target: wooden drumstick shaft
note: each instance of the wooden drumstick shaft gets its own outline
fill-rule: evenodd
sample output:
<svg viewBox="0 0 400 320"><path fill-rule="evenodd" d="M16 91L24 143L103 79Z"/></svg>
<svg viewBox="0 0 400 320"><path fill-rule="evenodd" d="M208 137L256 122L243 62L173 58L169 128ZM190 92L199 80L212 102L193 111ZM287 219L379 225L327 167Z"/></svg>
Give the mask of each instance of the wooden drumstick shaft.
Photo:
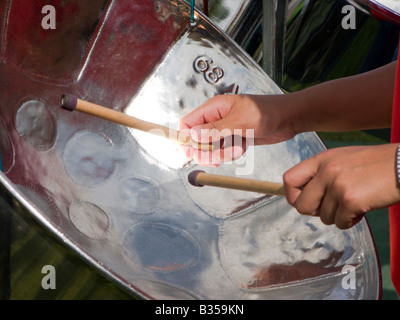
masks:
<svg viewBox="0 0 400 320"><path fill-rule="evenodd" d="M185 145L190 145L197 149L210 151L214 148L212 144L204 144L193 141L188 133L176 130L157 124L145 121L125 114L121 112L80 99L72 95L64 94L61 98L60 104L62 108L73 112L74 110L125 126L142 131L161 136Z"/></svg>
<svg viewBox="0 0 400 320"><path fill-rule="evenodd" d="M248 191L262 193L280 196L285 196L284 187L283 183L278 183L265 181L250 179L235 177L219 175L205 173L205 171L197 170L190 173L188 177L189 183L195 186L201 187L206 185L209 186L219 187L238 190Z"/></svg>

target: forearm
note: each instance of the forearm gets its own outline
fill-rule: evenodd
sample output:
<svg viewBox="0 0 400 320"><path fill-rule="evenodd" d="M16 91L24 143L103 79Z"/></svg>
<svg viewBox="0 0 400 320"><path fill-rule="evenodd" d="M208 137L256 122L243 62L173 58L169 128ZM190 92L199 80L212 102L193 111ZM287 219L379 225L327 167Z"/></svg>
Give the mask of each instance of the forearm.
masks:
<svg viewBox="0 0 400 320"><path fill-rule="evenodd" d="M369 129L386 128L391 126L391 120L394 88L396 69L396 63L392 63L378 69L365 73L350 77L329 81L301 91L287 94L288 104L288 114L291 114L293 131L297 133L312 131L343 131Z"/></svg>

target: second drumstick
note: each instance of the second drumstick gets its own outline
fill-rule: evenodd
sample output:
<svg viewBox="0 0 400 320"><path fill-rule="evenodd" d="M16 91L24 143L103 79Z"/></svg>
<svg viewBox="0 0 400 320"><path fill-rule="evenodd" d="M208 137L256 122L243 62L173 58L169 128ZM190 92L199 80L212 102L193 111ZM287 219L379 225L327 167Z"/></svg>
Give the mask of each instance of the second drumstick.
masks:
<svg viewBox="0 0 400 320"><path fill-rule="evenodd" d="M250 179L219 175L205 173L205 172L200 170L196 170L191 172L188 176L188 181L191 185L199 187L206 186L204 185L211 186L232 189L239 190L255 192L274 195L281 196L285 195L284 189L284 185L281 183L279 183Z"/></svg>

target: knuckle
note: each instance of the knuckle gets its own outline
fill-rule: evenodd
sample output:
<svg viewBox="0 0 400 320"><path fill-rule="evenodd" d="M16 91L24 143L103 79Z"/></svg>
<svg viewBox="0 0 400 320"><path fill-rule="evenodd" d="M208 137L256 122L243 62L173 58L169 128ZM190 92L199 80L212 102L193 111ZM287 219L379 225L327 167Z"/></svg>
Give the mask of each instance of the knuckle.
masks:
<svg viewBox="0 0 400 320"><path fill-rule="evenodd" d="M283 179L282 177L284 185L290 186L291 185L292 177L292 172L293 171L290 170L286 171L283 175Z"/></svg>
<svg viewBox="0 0 400 320"><path fill-rule="evenodd" d="M337 163L334 161L332 161L326 164L325 165L322 170L323 174L328 176L329 177L336 177L341 171L341 166Z"/></svg>
<svg viewBox="0 0 400 320"><path fill-rule="evenodd" d="M290 206L295 207L295 202L296 204L297 197L291 193L286 191L286 199Z"/></svg>
<svg viewBox="0 0 400 320"><path fill-rule="evenodd" d="M354 212L363 210L363 202L357 194L357 192L352 191L348 190L344 190L341 196L341 198L340 202L341 202L343 207L347 208L349 210Z"/></svg>
<svg viewBox="0 0 400 320"><path fill-rule="evenodd" d="M354 225L350 222L352 221L339 221L335 223L337 224L336 225L338 229L343 230L348 229Z"/></svg>
<svg viewBox="0 0 400 320"><path fill-rule="evenodd" d="M302 201L296 201L294 204L294 206L299 213L303 215L313 215L315 211L311 206L306 203L305 203Z"/></svg>
<svg viewBox="0 0 400 320"><path fill-rule="evenodd" d="M328 225L333 225L334 223L334 217L330 216L326 214L320 214L320 219L323 224Z"/></svg>
<svg viewBox="0 0 400 320"><path fill-rule="evenodd" d="M287 202L293 207L295 207L296 202L298 198L298 195L297 195L293 192L289 190L288 190L285 185L285 193Z"/></svg>

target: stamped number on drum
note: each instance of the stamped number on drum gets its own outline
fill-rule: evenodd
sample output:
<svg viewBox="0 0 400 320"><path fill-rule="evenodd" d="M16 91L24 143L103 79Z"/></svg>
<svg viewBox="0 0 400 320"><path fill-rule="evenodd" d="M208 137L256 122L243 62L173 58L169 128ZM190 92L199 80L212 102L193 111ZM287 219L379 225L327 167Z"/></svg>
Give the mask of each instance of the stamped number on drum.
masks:
<svg viewBox="0 0 400 320"><path fill-rule="evenodd" d="M206 56L201 56L195 60L194 63L194 68L197 72L202 73L204 73L204 76L206 80L210 83L216 83L221 79L223 78L224 74L224 70L214 63L212 59Z"/></svg>
<svg viewBox="0 0 400 320"><path fill-rule="evenodd" d="M199 73L203 73L206 81L212 84L216 84L218 81L224 77L224 72L222 68L215 64L213 60L206 56L200 56L195 60L193 64L195 71ZM221 93L224 94L238 94L239 90L239 86L234 83Z"/></svg>

